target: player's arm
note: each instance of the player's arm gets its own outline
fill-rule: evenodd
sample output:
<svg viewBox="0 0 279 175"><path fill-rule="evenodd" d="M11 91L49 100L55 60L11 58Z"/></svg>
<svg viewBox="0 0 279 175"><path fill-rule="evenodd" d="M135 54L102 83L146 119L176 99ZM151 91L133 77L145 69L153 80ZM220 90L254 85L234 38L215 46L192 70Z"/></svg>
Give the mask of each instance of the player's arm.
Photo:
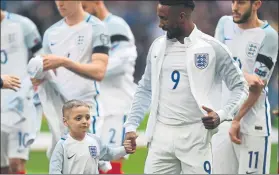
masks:
<svg viewBox="0 0 279 175"><path fill-rule="evenodd" d="M132 106L129 114L127 120L124 125L126 133L132 132L136 132L136 130L144 118L145 113L148 109L150 105L151 101L152 90L151 87L151 55L152 45L147 56L147 62L144 74L138 84L138 86L136 90L132 104Z"/></svg>
<svg viewBox="0 0 279 175"><path fill-rule="evenodd" d="M49 174L63 174L63 161L64 157L63 144L62 146L63 141L60 140L56 145L51 157L49 165Z"/></svg>
<svg viewBox="0 0 279 175"><path fill-rule="evenodd" d="M248 86L243 74L238 66L236 62L234 62L230 52L229 51L226 46L220 47L222 46L218 45L215 47L216 51L216 71L221 78L225 83L229 90L232 91L231 95L228 101L221 110L220 110L216 112L219 116L221 122L226 120L230 118L233 118L234 114L238 112L241 106L247 98L248 94Z"/></svg>
<svg viewBox="0 0 279 175"><path fill-rule="evenodd" d="M252 81L254 82L261 82L263 83L248 84L250 85L248 98L245 102L241 107L239 112L234 119L235 120L240 121L250 109L254 106L261 94L264 88L267 84L270 77L274 68L275 63L277 58L278 50L278 35L273 37L267 36L264 40L263 44L259 51L258 55L257 55L253 70L253 74L248 74L247 72L245 78L250 80L246 80L249 82L251 79L256 81Z"/></svg>
<svg viewBox="0 0 279 175"><path fill-rule="evenodd" d="M23 24L24 35L25 43L28 48L31 52L32 56L31 57L38 55L43 53L42 44L42 40L41 35L40 35L36 25L29 19L28 18L24 18L22 25Z"/></svg>
<svg viewBox="0 0 279 175"><path fill-rule="evenodd" d="M137 55L136 46L132 44L126 36L122 35L112 35L111 37L111 41L112 45L108 63L107 71L105 76L108 77L126 73L125 72L125 69L126 65L136 60Z"/></svg>
<svg viewBox="0 0 279 175"><path fill-rule="evenodd" d="M63 58L61 66L65 67L71 71L76 73L84 77L95 80L100 81L104 78L106 72L108 61L108 54L110 47L110 38L107 32L107 30L103 23L95 26L93 26L93 29L95 33L95 34L93 38L93 46L92 53L91 62L86 64L73 61L73 60L67 58Z"/></svg>

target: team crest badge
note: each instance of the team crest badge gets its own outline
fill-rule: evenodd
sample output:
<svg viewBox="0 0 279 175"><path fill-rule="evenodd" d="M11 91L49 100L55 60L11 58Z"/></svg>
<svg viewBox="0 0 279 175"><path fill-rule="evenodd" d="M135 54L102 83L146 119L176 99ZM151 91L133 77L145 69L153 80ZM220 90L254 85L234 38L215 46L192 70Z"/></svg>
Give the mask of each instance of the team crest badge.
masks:
<svg viewBox="0 0 279 175"><path fill-rule="evenodd" d="M195 66L200 69L204 69L208 66L209 60L209 54L207 53L197 53L199 54L195 54Z"/></svg>
<svg viewBox="0 0 279 175"><path fill-rule="evenodd" d="M255 43L249 42L246 48L246 53L248 57L255 57L256 56L259 49L259 44Z"/></svg>
<svg viewBox="0 0 279 175"><path fill-rule="evenodd" d="M102 34L100 35L100 39L103 45L108 45L110 40L110 37L108 35Z"/></svg>
<svg viewBox="0 0 279 175"><path fill-rule="evenodd" d="M94 158L98 157L97 156L97 147L95 146L89 146L89 149L90 155Z"/></svg>

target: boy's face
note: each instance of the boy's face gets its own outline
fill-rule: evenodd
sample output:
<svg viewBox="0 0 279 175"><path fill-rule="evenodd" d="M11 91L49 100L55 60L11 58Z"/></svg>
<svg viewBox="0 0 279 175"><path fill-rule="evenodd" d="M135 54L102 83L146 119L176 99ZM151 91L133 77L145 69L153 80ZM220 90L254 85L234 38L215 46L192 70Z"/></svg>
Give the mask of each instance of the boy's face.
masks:
<svg viewBox="0 0 279 175"><path fill-rule="evenodd" d="M77 133L75 134L87 132L90 125L90 111L88 107L80 106L81 107L77 107L73 108L65 113L64 120L64 124L68 127L70 132Z"/></svg>

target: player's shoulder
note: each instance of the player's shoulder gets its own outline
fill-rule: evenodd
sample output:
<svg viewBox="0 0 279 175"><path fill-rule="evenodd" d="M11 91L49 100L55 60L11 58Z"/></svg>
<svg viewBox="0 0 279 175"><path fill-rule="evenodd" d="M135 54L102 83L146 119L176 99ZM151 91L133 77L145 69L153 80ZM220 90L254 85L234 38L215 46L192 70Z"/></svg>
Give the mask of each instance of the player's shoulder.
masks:
<svg viewBox="0 0 279 175"><path fill-rule="evenodd" d="M86 20L87 23L93 26L104 26L104 23L98 18L92 15L88 14L88 16Z"/></svg>
<svg viewBox="0 0 279 175"><path fill-rule="evenodd" d="M35 23L30 19L26 17L15 13L5 12L7 16L6 17L9 21L14 22L20 24L23 29L29 28L31 27L35 27Z"/></svg>
<svg viewBox="0 0 279 175"><path fill-rule="evenodd" d="M113 14L111 14L106 18L105 23L109 26L115 26L124 28L129 27L129 26L126 21L122 18Z"/></svg>
<svg viewBox="0 0 279 175"><path fill-rule="evenodd" d="M200 34L201 47L211 47L215 52L216 53L219 55L230 55L231 57L231 53L229 49L225 44L221 42L217 39L207 34L202 32L201 36ZM198 43L200 43L199 41Z"/></svg>
<svg viewBox="0 0 279 175"><path fill-rule="evenodd" d="M93 140L98 142L98 144L101 144L101 140L96 134L88 133L87 132L87 137L88 137Z"/></svg>
<svg viewBox="0 0 279 175"><path fill-rule="evenodd" d="M264 30L265 36L265 40L266 44L268 43L273 44L277 43L278 45L278 34L276 30L267 22L266 22L264 26L262 28L263 32Z"/></svg>
<svg viewBox="0 0 279 175"><path fill-rule="evenodd" d="M46 28L45 35L51 32L52 31L53 31L59 27L63 25L64 19L62 19L52 25L47 29Z"/></svg>
<svg viewBox="0 0 279 175"><path fill-rule="evenodd" d="M233 23L233 19L232 16L225 15L221 17L218 22L218 25L225 25L227 23Z"/></svg>

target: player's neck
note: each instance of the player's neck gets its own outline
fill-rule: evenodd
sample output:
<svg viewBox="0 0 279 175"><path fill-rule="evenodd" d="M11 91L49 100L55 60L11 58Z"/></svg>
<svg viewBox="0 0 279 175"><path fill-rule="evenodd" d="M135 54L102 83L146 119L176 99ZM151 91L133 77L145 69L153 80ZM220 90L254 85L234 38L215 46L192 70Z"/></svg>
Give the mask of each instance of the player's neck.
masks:
<svg viewBox="0 0 279 175"><path fill-rule="evenodd" d="M75 13L72 14L72 15L65 17L65 22L70 26L76 25L77 24L83 21L86 14L86 12L81 9L79 10Z"/></svg>
<svg viewBox="0 0 279 175"><path fill-rule="evenodd" d="M193 30L194 30L195 26L193 22L189 22L189 23L184 25L182 33L182 35L176 38L180 43L184 44L184 39L185 37L189 37Z"/></svg>
<svg viewBox="0 0 279 175"><path fill-rule="evenodd" d="M85 137L86 133L76 133L70 132L70 136L74 139L80 141L82 141Z"/></svg>
<svg viewBox="0 0 279 175"><path fill-rule="evenodd" d="M260 20L256 15L254 18L250 18L246 23L238 24L238 27L245 30L246 29L250 29L260 27L264 24L264 22Z"/></svg>
<svg viewBox="0 0 279 175"><path fill-rule="evenodd" d="M97 17L102 21L109 15L109 12L107 8L103 6L102 6Z"/></svg>

